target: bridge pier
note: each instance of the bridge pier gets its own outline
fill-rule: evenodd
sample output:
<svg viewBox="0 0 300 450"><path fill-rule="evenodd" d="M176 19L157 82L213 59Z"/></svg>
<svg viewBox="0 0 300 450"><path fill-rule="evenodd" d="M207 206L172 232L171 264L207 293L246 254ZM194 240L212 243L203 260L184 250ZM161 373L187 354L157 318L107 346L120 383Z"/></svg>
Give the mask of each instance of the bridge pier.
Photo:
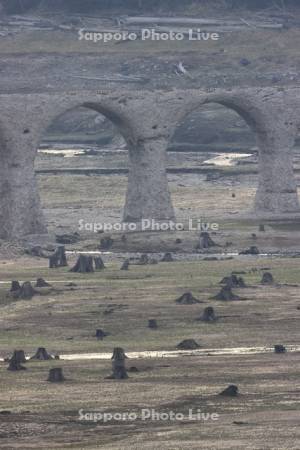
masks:
<svg viewBox="0 0 300 450"><path fill-rule="evenodd" d="M260 151L259 152L259 182L255 200L255 209L257 213L272 213L278 215L286 213L296 213L300 212L299 200L297 192L297 184L294 173L293 162L293 147L294 145L293 132L283 126L277 128L276 133L271 133L262 143L259 138Z"/></svg>
<svg viewBox="0 0 300 450"><path fill-rule="evenodd" d="M137 143L129 148L129 170L128 185L125 206L123 216L124 222L137 222L143 219L169 220L174 218L174 212L169 191L166 170L166 151L168 144L168 139L160 137L156 138L151 138L139 139Z"/></svg>
<svg viewBox="0 0 300 450"><path fill-rule="evenodd" d="M2 142L0 152L0 239L16 239L31 234L43 234L47 232L41 208L34 170L34 165L35 151L34 154L32 144L28 144L27 140L21 137L16 135L16 139L10 139Z"/></svg>

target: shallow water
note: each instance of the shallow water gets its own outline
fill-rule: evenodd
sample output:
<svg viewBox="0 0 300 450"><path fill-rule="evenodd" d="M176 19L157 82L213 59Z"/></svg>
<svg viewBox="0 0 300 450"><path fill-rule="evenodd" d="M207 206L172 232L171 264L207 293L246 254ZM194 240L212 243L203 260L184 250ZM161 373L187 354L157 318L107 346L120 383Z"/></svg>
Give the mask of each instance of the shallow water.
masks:
<svg viewBox="0 0 300 450"><path fill-rule="evenodd" d="M175 358L183 356L202 356L241 355L274 353L274 347L237 347L235 348L211 349L183 350L165 351L152 351L130 352L125 352L129 359ZM93 360L91 359L104 360L111 359L111 353L92 353L88 354L80 354L60 355L60 359L65 360ZM300 346L286 346L287 352L300 352Z"/></svg>
<svg viewBox="0 0 300 450"><path fill-rule="evenodd" d="M209 159L203 162L204 165L226 166L234 166L236 163L238 159L246 158L252 156L252 154L234 153L219 153L216 157Z"/></svg>
<svg viewBox="0 0 300 450"><path fill-rule="evenodd" d="M130 352L126 352L127 357L130 359L147 359L174 358L192 356L235 356L244 355L261 354L274 353L274 347L235 347L233 348L211 349L183 350L150 351ZM110 360L112 356L112 353L78 353L76 354L63 354L59 355L60 360L70 361L91 360ZM285 345L286 349L288 353L293 353L300 352L300 346L292 345ZM25 359L29 359L28 355ZM4 361L1 357L0 361Z"/></svg>

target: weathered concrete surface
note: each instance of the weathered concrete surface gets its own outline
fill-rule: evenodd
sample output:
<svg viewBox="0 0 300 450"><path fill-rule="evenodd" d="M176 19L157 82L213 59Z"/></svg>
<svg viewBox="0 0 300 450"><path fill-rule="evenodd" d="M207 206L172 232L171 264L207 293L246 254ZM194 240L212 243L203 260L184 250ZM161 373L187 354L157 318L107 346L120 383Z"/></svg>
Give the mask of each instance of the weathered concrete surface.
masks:
<svg viewBox="0 0 300 450"><path fill-rule="evenodd" d="M93 92L88 91L53 94L48 93L0 95L1 106L0 123L0 237L6 239L25 235L46 232L34 173L34 161L39 144L46 130L54 119L68 110L76 107L83 106L93 109L103 114L115 124L123 135L129 147L129 171L128 188L124 212L124 220L138 220L142 218L169 219L174 216L166 175L166 149L169 141L177 126L189 113L207 103L214 102L225 105L239 113L246 121L255 133L259 147L259 185L256 198L255 207L258 214L267 212L279 214L299 212L299 205L295 180L293 172L293 147L295 138L300 125L300 88L283 90L266 88L226 91L217 90L209 92L194 90L160 92L138 91L134 93L121 90L113 92L109 91Z"/></svg>

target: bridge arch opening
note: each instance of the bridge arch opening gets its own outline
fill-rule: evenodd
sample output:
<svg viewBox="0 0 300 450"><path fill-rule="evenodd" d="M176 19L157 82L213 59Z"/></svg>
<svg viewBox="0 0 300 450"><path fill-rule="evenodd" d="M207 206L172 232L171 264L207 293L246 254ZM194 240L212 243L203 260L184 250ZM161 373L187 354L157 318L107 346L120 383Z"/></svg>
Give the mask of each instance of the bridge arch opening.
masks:
<svg viewBox="0 0 300 450"><path fill-rule="evenodd" d="M41 138L35 161L35 167L40 197L48 231L56 233L79 232L93 232L102 225L116 223L121 221L127 186L127 172L129 156L128 147L131 137L130 128L124 119L112 111L97 104L89 103L85 103L68 109L54 117L48 123Z"/></svg>
<svg viewBox="0 0 300 450"><path fill-rule="evenodd" d="M263 129L261 125L253 115L229 100L206 101L199 105L193 107L181 118L171 138L168 150L168 172L169 185L177 219L212 217L218 220L226 215L245 213L254 205L257 186L258 154L257 135L263 136Z"/></svg>

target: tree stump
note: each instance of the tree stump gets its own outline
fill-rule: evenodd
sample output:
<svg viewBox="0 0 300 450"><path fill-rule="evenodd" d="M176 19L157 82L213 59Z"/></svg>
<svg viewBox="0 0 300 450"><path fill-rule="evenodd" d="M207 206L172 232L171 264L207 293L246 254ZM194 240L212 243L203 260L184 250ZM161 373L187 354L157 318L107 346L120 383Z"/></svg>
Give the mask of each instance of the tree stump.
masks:
<svg viewBox="0 0 300 450"><path fill-rule="evenodd" d="M42 278L38 278L36 282L35 287L37 288L52 287L50 286L52 285L47 282Z"/></svg>
<svg viewBox="0 0 300 450"><path fill-rule="evenodd" d="M217 320L217 318L215 314L214 309L213 307L206 307L200 319L199 320L206 322L213 322Z"/></svg>
<svg viewBox="0 0 300 450"><path fill-rule="evenodd" d="M246 287L246 284L243 278L244 277L237 277L237 275L233 274L231 276L225 277L221 280L220 284L224 284L231 288L236 287L242 288Z"/></svg>
<svg viewBox="0 0 300 450"><path fill-rule="evenodd" d="M55 359L46 351L46 349L42 347L39 347L35 355L30 358L30 360L37 360L42 361L51 360Z"/></svg>
<svg viewBox="0 0 300 450"><path fill-rule="evenodd" d="M174 301L178 304L185 305L189 305L199 303L201 303L201 301L197 299L193 296L191 292L186 292L188 293L185 293L177 299Z"/></svg>
<svg viewBox="0 0 300 450"><path fill-rule="evenodd" d="M200 347L200 345L193 339L186 339L179 343L176 347L179 350L190 350L199 349Z"/></svg>
<svg viewBox="0 0 300 450"><path fill-rule="evenodd" d="M21 286L19 282L20 281L12 281L10 292L13 293L19 292L21 290Z"/></svg>
<svg viewBox="0 0 300 450"><path fill-rule="evenodd" d="M133 373L137 373L141 371L137 368L138 367L133 366L129 368L128 371L129 372Z"/></svg>
<svg viewBox="0 0 300 450"><path fill-rule="evenodd" d="M49 268L55 268L64 267L68 266L66 254L64 246L59 246L54 253L54 254L49 257Z"/></svg>
<svg viewBox="0 0 300 450"><path fill-rule="evenodd" d="M197 250L206 249L213 247L218 246L211 238L208 232L201 232L200 235L199 242L196 248Z"/></svg>
<svg viewBox="0 0 300 450"><path fill-rule="evenodd" d="M239 253L241 255L259 255L259 250L256 246L252 246L248 249L244 250Z"/></svg>
<svg viewBox="0 0 300 450"><path fill-rule="evenodd" d="M94 272L93 259L91 256L80 254L77 261L75 265L70 271L70 272L79 273L92 273Z"/></svg>
<svg viewBox="0 0 300 450"><path fill-rule="evenodd" d="M64 382L65 380L62 368L53 368L49 370L49 375L47 380L48 382L57 383Z"/></svg>
<svg viewBox="0 0 300 450"><path fill-rule="evenodd" d="M265 272L262 277L261 284L266 285L270 285L274 284L274 280L273 275L269 272Z"/></svg>
<svg viewBox="0 0 300 450"><path fill-rule="evenodd" d="M260 224L259 227L259 231L261 232L265 232L265 225L264 224Z"/></svg>
<svg viewBox="0 0 300 450"><path fill-rule="evenodd" d="M74 244L78 242L80 238L80 236L78 232L77 232L70 234L56 235L56 242L60 244Z"/></svg>
<svg viewBox="0 0 300 450"><path fill-rule="evenodd" d="M156 319L149 319L148 323L148 327L151 329L157 329L158 327Z"/></svg>
<svg viewBox="0 0 300 450"><path fill-rule="evenodd" d="M227 286L222 287L221 291L215 296L214 295L213 299L218 300L226 301L235 300L240 300L240 297L234 294L232 291L231 287Z"/></svg>
<svg viewBox="0 0 300 450"><path fill-rule="evenodd" d="M281 353L286 353L286 349L283 345L279 344L278 344L274 346L274 352L278 354Z"/></svg>
<svg viewBox="0 0 300 450"><path fill-rule="evenodd" d="M140 265L145 265L149 264L149 258L147 254L142 254L137 264Z"/></svg>
<svg viewBox="0 0 300 450"><path fill-rule="evenodd" d="M129 270L130 263L129 259L126 259L123 263L120 270L127 270L125 271Z"/></svg>
<svg viewBox="0 0 300 450"><path fill-rule="evenodd" d="M95 335L98 340L103 340L107 335L108 337L108 333L104 332L102 329L98 329L97 328L96 333Z"/></svg>
<svg viewBox="0 0 300 450"><path fill-rule="evenodd" d="M32 299L32 298L36 293L36 292L32 286L31 282L24 282L22 286L21 285L21 290L19 291L18 298L28 300Z"/></svg>
<svg viewBox="0 0 300 450"><path fill-rule="evenodd" d="M15 371L26 370L26 367L22 366L22 363L25 363L26 361L25 355L23 350L15 350L12 356L9 361L9 366L7 370L11 371Z"/></svg>
<svg viewBox="0 0 300 450"><path fill-rule="evenodd" d="M238 387L235 385L229 385L226 389L219 394L220 395L222 396L235 397L238 395Z"/></svg>
<svg viewBox="0 0 300 450"><path fill-rule="evenodd" d="M101 270L105 269L105 265L101 257L100 256L98 257L94 257L95 269L97 270Z"/></svg>
<svg viewBox="0 0 300 450"><path fill-rule="evenodd" d="M127 357L124 351L124 349L120 348L115 348L113 352L112 361L112 368L113 372L109 379L115 379L119 380L128 378L128 376L125 365L125 360Z"/></svg>
<svg viewBox="0 0 300 450"><path fill-rule="evenodd" d="M112 246L114 242L114 240L109 236L101 239L100 244L100 249L103 250L109 250Z"/></svg>
<svg viewBox="0 0 300 450"><path fill-rule="evenodd" d="M166 253L165 253L161 260L161 262L173 262L174 260L172 254L173 253L168 252Z"/></svg>

